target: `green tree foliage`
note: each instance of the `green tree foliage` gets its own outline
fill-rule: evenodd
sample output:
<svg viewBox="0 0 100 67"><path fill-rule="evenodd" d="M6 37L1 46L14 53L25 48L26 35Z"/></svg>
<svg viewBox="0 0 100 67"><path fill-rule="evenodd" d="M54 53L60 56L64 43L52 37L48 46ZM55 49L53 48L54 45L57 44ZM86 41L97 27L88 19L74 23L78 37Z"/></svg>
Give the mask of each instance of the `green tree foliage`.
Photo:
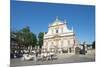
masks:
<svg viewBox="0 0 100 67"><path fill-rule="evenodd" d="M38 36L39 41L38 42L39 47L42 48L43 42L44 33L42 32L40 32Z"/></svg>
<svg viewBox="0 0 100 67"><path fill-rule="evenodd" d="M29 27L28 26L20 30L15 32L16 37L14 38L16 39L18 44L21 45L25 45L26 47L31 46L35 46L37 43L37 39L35 34L31 32ZM11 34L12 36L12 33Z"/></svg>
<svg viewBox="0 0 100 67"><path fill-rule="evenodd" d="M30 34L31 34L30 40L31 39L30 41L32 42L30 42L34 48L37 44L37 40L36 35L31 32Z"/></svg>

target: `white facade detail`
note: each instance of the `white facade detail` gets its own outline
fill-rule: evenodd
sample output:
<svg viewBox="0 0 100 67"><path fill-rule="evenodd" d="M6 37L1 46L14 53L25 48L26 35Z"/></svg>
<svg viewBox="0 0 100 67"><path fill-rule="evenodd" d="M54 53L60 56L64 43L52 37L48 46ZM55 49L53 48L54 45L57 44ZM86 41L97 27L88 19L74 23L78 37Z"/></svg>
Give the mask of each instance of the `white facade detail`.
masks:
<svg viewBox="0 0 100 67"><path fill-rule="evenodd" d="M73 30L73 26L72 29L68 29L68 26L66 20L62 21L57 18L56 19L52 24L49 24L48 31L47 33L44 33L44 38L43 47L41 48L44 48L48 50L52 49L50 48L58 49L62 49L60 50L61 52L64 48L66 50L70 48L71 49L73 49L79 45L77 40L76 40L74 31Z"/></svg>

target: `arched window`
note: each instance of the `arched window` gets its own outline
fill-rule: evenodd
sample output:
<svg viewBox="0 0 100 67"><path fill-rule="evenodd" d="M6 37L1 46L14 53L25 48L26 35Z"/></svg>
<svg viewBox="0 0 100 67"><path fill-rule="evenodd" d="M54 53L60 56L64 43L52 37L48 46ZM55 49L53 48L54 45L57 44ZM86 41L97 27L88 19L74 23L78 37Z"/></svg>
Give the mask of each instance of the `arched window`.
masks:
<svg viewBox="0 0 100 67"><path fill-rule="evenodd" d="M52 44L53 46L53 41Z"/></svg>
<svg viewBox="0 0 100 67"><path fill-rule="evenodd" d="M59 32L57 28L56 33L58 33Z"/></svg>

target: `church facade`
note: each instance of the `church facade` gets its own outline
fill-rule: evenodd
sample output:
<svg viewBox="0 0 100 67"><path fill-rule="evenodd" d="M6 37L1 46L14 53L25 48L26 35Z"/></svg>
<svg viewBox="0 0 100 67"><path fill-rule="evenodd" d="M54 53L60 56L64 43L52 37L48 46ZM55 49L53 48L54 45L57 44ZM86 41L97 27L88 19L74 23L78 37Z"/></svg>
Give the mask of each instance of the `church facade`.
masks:
<svg viewBox="0 0 100 67"><path fill-rule="evenodd" d="M61 53L64 51L71 52L69 53L74 53L75 52L75 48L79 46L78 42L75 36L75 34L73 30L73 27L72 29L68 29L68 26L66 20L62 21L57 18L56 18L54 22L51 24L49 24L48 28L48 32L46 33L44 33L43 47L41 48L44 48L48 50L49 51L52 49L57 49L58 52Z"/></svg>

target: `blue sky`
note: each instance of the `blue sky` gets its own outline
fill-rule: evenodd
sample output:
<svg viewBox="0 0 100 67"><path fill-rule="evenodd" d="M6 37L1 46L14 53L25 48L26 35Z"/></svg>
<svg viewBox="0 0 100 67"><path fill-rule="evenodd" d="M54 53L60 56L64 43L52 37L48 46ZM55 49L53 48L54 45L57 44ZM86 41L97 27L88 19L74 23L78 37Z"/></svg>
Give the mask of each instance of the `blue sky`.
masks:
<svg viewBox="0 0 100 67"><path fill-rule="evenodd" d="M84 5L80 5L64 4L57 4L45 3L31 2L15 1L11 1L11 27L13 30L17 30L21 29L26 26L29 26L32 32L38 35L39 32L47 32L48 30L48 25L52 23L55 19L57 15L61 21L62 20L66 19L69 29L71 29L72 26L74 29L74 33L75 31L76 36L81 43L84 41L87 41L85 42L90 43L95 40L95 6Z"/></svg>

